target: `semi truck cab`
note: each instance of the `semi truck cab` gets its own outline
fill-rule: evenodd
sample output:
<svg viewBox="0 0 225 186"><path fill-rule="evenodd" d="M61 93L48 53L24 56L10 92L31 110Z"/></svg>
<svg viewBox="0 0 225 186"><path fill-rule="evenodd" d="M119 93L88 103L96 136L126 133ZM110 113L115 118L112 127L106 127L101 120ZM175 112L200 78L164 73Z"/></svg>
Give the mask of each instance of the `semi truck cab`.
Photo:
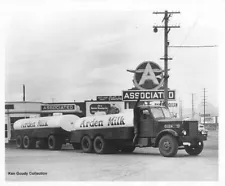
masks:
<svg viewBox="0 0 225 186"><path fill-rule="evenodd" d="M197 155L201 153L203 149L203 141L207 139L207 135L198 130L198 120L183 120L172 117L169 110L165 107L155 106L149 106L141 105L140 108L140 119L139 128L138 143L134 146L145 147L150 146L155 147L159 147L160 153L164 156L173 156L177 154L178 149L185 149L188 154L193 155Z"/></svg>

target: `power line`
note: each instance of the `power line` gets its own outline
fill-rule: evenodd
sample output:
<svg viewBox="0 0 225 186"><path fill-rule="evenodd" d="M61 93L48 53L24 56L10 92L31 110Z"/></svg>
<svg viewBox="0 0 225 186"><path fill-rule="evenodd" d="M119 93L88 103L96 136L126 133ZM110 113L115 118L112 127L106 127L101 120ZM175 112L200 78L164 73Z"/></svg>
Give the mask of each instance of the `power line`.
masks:
<svg viewBox="0 0 225 186"><path fill-rule="evenodd" d="M216 45L189 45L183 46L185 45L181 46L183 45L177 46L179 45L173 45L175 46L170 46L168 47L179 48L205 48L209 47L207 48L212 47L219 47Z"/></svg>
<svg viewBox="0 0 225 186"><path fill-rule="evenodd" d="M187 34L184 39L180 45L182 46L185 41L186 41L190 34L192 30L193 30L197 23L200 16L200 14L199 14L195 21L193 25L189 30Z"/></svg>
<svg viewBox="0 0 225 186"><path fill-rule="evenodd" d="M189 36L191 32L194 28L196 25L201 14L199 14L191 28L188 30L188 32L183 40L180 45L181 46L183 46L183 44L187 39ZM177 48L174 52L173 56L175 56L176 53L177 55L177 50L178 52Z"/></svg>
<svg viewBox="0 0 225 186"><path fill-rule="evenodd" d="M198 16L195 21L193 25L189 30L184 39L181 43L181 44L176 46L177 45L173 46L168 46L171 48L177 48L174 53L173 55L174 57L176 53L177 55L178 48L208 48L217 47L217 45L195 45L197 46L191 45L185 45L187 46L183 45L183 44L187 39L190 35L191 32L195 27L196 26L200 16L202 15L198 15Z"/></svg>

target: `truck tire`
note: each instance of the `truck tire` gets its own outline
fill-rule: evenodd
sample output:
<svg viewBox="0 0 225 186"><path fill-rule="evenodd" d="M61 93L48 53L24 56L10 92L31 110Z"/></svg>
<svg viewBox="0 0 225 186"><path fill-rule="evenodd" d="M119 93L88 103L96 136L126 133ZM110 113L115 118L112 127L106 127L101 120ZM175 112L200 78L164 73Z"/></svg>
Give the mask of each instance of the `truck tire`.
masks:
<svg viewBox="0 0 225 186"><path fill-rule="evenodd" d="M27 149L35 148L36 144L36 141L28 136L26 134L23 138L23 146L26 150Z"/></svg>
<svg viewBox="0 0 225 186"><path fill-rule="evenodd" d="M89 136L84 136L81 140L81 147L84 153L91 153L93 150L93 145L92 141Z"/></svg>
<svg viewBox="0 0 225 186"><path fill-rule="evenodd" d="M17 148L23 148L23 140L21 136L19 134L16 138L16 144Z"/></svg>
<svg viewBox="0 0 225 186"><path fill-rule="evenodd" d="M74 149L74 150L78 150L81 149L81 144L77 143L72 143L72 145Z"/></svg>
<svg viewBox="0 0 225 186"><path fill-rule="evenodd" d="M204 147L203 141L201 140L198 141L196 146L183 146L185 147L185 151L190 155L194 155L193 156L195 155L199 155L202 151Z"/></svg>
<svg viewBox="0 0 225 186"><path fill-rule="evenodd" d="M135 149L137 147L133 146L128 146L121 148L121 152L126 153L132 153Z"/></svg>
<svg viewBox="0 0 225 186"><path fill-rule="evenodd" d="M40 149L48 149L48 146L47 139L43 139L39 141L38 145Z"/></svg>
<svg viewBox="0 0 225 186"><path fill-rule="evenodd" d="M48 138L48 148L51 150L60 150L62 147L62 141L60 139L53 135L50 135Z"/></svg>
<svg viewBox="0 0 225 186"><path fill-rule="evenodd" d="M108 152L109 148L107 143L104 139L103 137L99 136L97 136L94 140L93 144L94 150L97 154L103 154Z"/></svg>
<svg viewBox="0 0 225 186"><path fill-rule="evenodd" d="M172 157L176 155L178 150L178 143L175 137L171 135L166 135L162 136L162 137L159 142L159 150L161 155L165 157Z"/></svg>

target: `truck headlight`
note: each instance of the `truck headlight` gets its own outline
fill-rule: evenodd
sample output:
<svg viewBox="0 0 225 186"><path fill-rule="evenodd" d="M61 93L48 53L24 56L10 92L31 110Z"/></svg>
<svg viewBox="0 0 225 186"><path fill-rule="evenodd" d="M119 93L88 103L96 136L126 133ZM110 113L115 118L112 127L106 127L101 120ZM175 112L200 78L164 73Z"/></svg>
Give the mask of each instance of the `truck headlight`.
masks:
<svg viewBox="0 0 225 186"><path fill-rule="evenodd" d="M206 130L202 130L201 133L203 135L207 134L207 131Z"/></svg>
<svg viewBox="0 0 225 186"><path fill-rule="evenodd" d="M188 133L184 130L183 129L182 133L184 136Z"/></svg>

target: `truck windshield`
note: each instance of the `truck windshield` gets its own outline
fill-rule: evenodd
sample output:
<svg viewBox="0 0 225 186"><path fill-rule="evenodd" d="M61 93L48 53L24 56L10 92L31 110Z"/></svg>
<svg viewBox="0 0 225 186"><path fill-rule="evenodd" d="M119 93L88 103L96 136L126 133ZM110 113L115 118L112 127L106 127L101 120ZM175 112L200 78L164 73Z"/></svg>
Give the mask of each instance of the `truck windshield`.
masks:
<svg viewBox="0 0 225 186"><path fill-rule="evenodd" d="M163 112L161 108L151 108L151 111L155 119L156 118L164 118L164 116Z"/></svg>
<svg viewBox="0 0 225 186"><path fill-rule="evenodd" d="M163 112L165 116L165 118L171 118L171 115L168 109L164 108L162 108Z"/></svg>
<svg viewBox="0 0 225 186"><path fill-rule="evenodd" d="M164 108L159 108L161 107L157 108L151 108L151 111L155 119L156 117L156 119L163 118L171 118L171 115L168 109Z"/></svg>

